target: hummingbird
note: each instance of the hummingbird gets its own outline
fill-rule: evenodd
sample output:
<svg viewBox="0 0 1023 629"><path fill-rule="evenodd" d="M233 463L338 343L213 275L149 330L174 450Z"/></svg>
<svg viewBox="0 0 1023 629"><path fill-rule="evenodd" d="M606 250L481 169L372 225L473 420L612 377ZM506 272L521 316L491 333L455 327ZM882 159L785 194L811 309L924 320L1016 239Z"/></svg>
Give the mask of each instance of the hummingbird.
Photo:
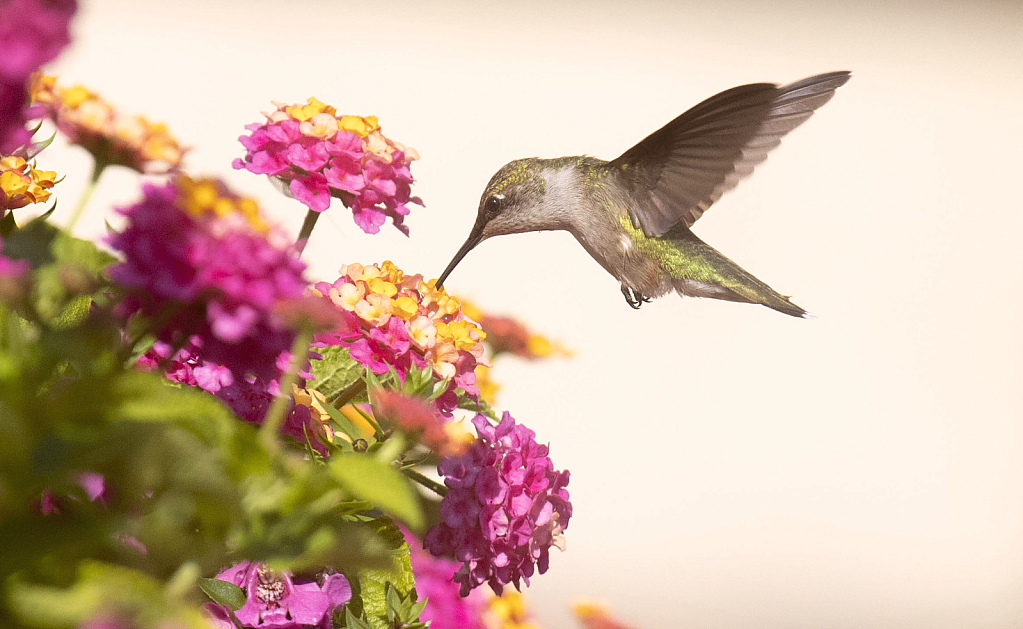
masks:
<svg viewBox="0 0 1023 629"><path fill-rule="evenodd" d="M792 316L805 317L807 312L698 238L690 229L709 207L763 161L783 136L804 122L852 76L847 70L813 76L784 86L768 83L747 84L729 89L702 101L609 162L585 155L551 159L529 158L515 160L501 167L489 181L480 199L477 218L469 235L436 282L438 289L459 262L476 246L490 237L532 231L567 230L604 269L618 280L627 304L634 308L672 291L682 295L758 304Z"/></svg>

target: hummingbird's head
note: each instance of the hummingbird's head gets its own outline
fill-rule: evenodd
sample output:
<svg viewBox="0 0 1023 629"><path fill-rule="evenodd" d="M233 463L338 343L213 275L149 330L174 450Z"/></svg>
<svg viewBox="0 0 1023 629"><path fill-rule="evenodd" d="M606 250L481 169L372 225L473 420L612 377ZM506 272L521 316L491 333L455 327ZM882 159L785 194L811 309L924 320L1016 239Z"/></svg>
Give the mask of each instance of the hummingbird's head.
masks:
<svg viewBox="0 0 1023 629"><path fill-rule="evenodd" d="M535 157L511 161L496 172L486 187L480 199L477 218L469 236L437 281L437 287L441 286L448 275L467 253L484 240L493 236L557 228L556 217L551 215L546 206L545 197L548 175L542 160Z"/></svg>

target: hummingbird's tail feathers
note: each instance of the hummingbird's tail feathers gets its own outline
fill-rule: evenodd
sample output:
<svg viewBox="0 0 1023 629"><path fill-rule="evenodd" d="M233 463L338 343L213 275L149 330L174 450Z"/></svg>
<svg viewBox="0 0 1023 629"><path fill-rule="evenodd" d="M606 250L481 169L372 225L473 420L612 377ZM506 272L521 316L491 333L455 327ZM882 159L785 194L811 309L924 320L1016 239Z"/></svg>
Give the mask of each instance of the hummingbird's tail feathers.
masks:
<svg viewBox="0 0 1023 629"><path fill-rule="evenodd" d="M717 285L708 285L697 281L685 279L677 280L673 282L675 289L680 295L712 298L729 301L745 303L759 304L788 315L807 319L811 316L806 310L793 303L788 296L781 295L753 276L743 271L746 277L753 282L742 287L728 287Z"/></svg>
<svg viewBox="0 0 1023 629"><path fill-rule="evenodd" d="M609 163L634 187L631 191L636 203L629 211L634 227L641 228L647 237L662 236L678 223L690 227L720 197L753 171L781 141L782 137L800 125L833 96L835 90L850 80L850 72L840 71L818 75L784 86L764 83L739 86L710 97L679 116Z"/></svg>
<svg viewBox="0 0 1023 629"><path fill-rule="evenodd" d="M788 296L782 295L713 248L702 241L687 228L679 226L666 235L679 255L673 260L661 266L671 276L674 289L681 295L712 298L737 302L759 304L794 317L808 317L807 311L792 302Z"/></svg>

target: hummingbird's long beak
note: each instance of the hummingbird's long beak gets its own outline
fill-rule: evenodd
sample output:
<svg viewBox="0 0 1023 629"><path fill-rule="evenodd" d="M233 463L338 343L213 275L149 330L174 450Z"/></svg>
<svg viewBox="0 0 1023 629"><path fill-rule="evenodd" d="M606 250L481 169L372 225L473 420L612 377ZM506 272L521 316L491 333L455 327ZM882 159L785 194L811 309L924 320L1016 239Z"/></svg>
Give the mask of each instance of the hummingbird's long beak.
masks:
<svg viewBox="0 0 1023 629"><path fill-rule="evenodd" d="M435 285L438 289L442 287L444 281L461 260L476 246L483 240L483 230L485 222L478 219L469 236L457 252L451 261L440 276Z"/></svg>

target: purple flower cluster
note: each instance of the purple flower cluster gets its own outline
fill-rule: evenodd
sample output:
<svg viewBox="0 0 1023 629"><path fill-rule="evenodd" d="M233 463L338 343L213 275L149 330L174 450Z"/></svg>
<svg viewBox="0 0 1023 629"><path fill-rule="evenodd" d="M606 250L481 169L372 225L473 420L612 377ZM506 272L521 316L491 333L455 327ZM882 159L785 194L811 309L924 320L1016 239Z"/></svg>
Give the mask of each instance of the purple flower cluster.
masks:
<svg viewBox="0 0 1023 629"><path fill-rule="evenodd" d="M245 159L234 159L234 168L267 175L286 183L292 196L314 211L321 212L328 208L332 197L340 198L352 211L355 223L367 233L377 233L388 215L399 230L408 235L408 228L402 222L409 212L408 203L423 203L410 195L412 179L409 164L419 156L412 150L383 136L374 117L336 116L335 109L311 98L308 105L279 105L276 110L266 115L267 122L246 125L251 134L238 137L246 150Z"/></svg>
<svg viewBox="0 0 1023 629"><path fill-rule="evenodd" d="M440 505L441 523L429 530L424 544L435 556L454 556L462 565L453 580L461 585L460 594L465 597L474 588L485 582L500 596L504 585L511 583L518 589L520 579L528 585L535 568L542 574L547 572L551 545L564 549L562 531L567 528L572 512L568 491L569 471L554 471L547 447L536 443L534 431L518 424L506 411L496 428L481 414L472 419L479 437L463 455L442 460L438 468L449 490Z"/></svg>
<svg viewBox="0 0 1023 629"><path fill-rule="evenodd" d="M307 284L303 277L304 265L282 235L271 230L258 218L253 201L230 194L220 182L179 177L162 187L147 184L142 201L119 212L128 218L127 228L108 239L112 247L124 253L125 261L111 268L110 277L128 291L121 309L125 315L138 311L167 323L156 333L159 340L175 345L195 334L201 341L203 360L226 367L238 382L250 374L267 382L275 376L277 358L290 347L296 334L274 310L282 303L302 298Z"/></svg>
<svg viewBox="0 0 1023 629"><path fill-rule="evenodd" d="M30 135L26 127L27 83L30 75L43 64L54 59L69 42L69 24L77 8L76 0L8 0L0 3L0 72L0 154L8 154L29 141Z"/></svg>
<svg viewBox="0 0 1023 629"><path fill-rule="evenodd" d="M245 591L247 603L234 614L243 626L262 629L304 629L312 627L319 629L331 629L331 612L351 599L352 591L347 579L339 573L323 574L316 579L297 577L289 572L274 572L263 564L244 561L219 573L217 579L234 583ZM226 607L213 603L205 603L204 607L213 626L219 629L236 629Z"/></svg>

